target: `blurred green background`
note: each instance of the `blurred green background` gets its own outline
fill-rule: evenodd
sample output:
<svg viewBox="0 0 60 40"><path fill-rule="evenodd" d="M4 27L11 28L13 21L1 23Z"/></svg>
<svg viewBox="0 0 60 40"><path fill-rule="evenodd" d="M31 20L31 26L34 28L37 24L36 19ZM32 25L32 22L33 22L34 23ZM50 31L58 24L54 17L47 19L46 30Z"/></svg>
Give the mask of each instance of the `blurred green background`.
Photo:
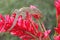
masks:
<svg viewBox="0 0 60 40"><path fill-rule="evenodd" d="M44 19L44 23L47 29L49 29L53 30L53 31L52 31L50 36L52 40L53 40L52 36L53 37L54 30L53 28L56 26L56 21L55 14L56 12L54 6L54 0L0 0L0 13L4 14L2 15L7 14L11 14L14 10L15 9L20 9L22 7L26 7L32 5L37 6L37 8L39 8L42 12L42 13L44 16L43 21ZM13 36L8 33L2 34L4 33L0 34L0 40L21 40L17 37ZM53 32L53 33L52 34L52 32Z"/></svg>

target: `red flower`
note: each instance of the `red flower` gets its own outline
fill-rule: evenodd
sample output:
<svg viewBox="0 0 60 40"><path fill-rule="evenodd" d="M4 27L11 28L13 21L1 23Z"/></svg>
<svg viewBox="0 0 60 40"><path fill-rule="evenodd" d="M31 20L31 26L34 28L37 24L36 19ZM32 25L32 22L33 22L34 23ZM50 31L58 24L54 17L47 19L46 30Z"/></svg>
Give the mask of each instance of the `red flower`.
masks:
<svg viewBox="0 0 60 40"><path fill-rule="evenodd" d="M12 34L20 37L20 38L24 39L27 38L27 39L30 39L33 38L31 35L28 34L31 33L32 35L35 35L37 37L38 37L37 34L34 29L33 25L31 24L31 21L33 22L33 20L30 21L30 19L29 19L30 17L26 17L26 19L22 19L22 17L20 15L17 21L17 23L14 28L10 31L12 35ZM38 24L36 24L35 21L34 24L37 30L38 30ZM28 33L25 33L28 32ZM16 31L14 32L14 31ZM20 34L21 34L21 35ZM19 35L20 35L20 36Z"/></svg>
<svg viewBox="0 0 60 40"><path fill-rule="evenodd" d="M5 22L4 18L0 13L0 33L2 32L3 24L4 26Z"/></svg>
<svg viewBox="0 0 60 40"><path fill-rule="evenodd" d="M12 26L15 20L16 14L17 13L15 13L11 15L5 15L4 18L1 14L0 16L0 20L1 18L0 23L0 32L7 32L7 31L13 35L17 36L23 40L31 40L29 39L34 40L37 38L43 38L41 39L46 38L48 38L49 35L51 30L48 30L44 32L39 31L38 27L39 29L38 25L39 26L32 18L33 17L37 19L41 18L41 15L36 13L32 14L31 15L28 11L27 13L26 11L25 16L21 15L19 15L16 23L14 26L11 30L9 30Z"/></svg>
<svg viewBox="0 0 60 40"><path fill-rule="evenodd" d="M42 18L41 17L41 15L37 13L35 13L31 15L36 19Z"/></svg>
<svg viewBox="0 0 60 40"><path fill-rule="evenodd" d="M56 36L55 35L54 40L60 40L60 35Z"/></svg>
<svg viewBox="0 0 60 40"><path fill-rule="evenodd" d="M57 28L55 28L55 30L59 35L60 33L60 25L59 23Z"/></svg>
<svg viewBox="0 0 60 40"><path fill-rule="evenodd" d="M60 34L60 30L59 32L60 28L60 0L56 0L58 1L55 1L56 12L56 16L58 24L56 25L59 27L55 28L55 29L58 34Z"/></svg>
<svg viewBox="0 0 60 40"><path fill-rule="evenodd" d="M17 22L14 27L15 28L13 28L8 32L11 33L13 35L17 36L22 39L25 40L29 40L30 39L35 40L35 38L40 38L38 37L42 36L42 34L38 29L38 25L35 21L34 23L34 19L33 21L32 18L31 14L28 13L30 12L26 12L26 16L23 20L22 15L19 16ZM16 14L15 13L11 15L13 16L7 15L4 16L4 18L1 14L0 16L1 20L0 21L0 31L2 32L6 32L10 29L13 24ZM34 26L38 32L37 34L35 30L35 28L34 30ZM32 25L32 23L33 23L33 24ZM32 35L33 35L33 36L32 37Z"/></svg>
<svg viewBox="0 0 60 40"><path fill-rule="evenodd" d="M56 0L58 1L55 1L56 13L56 17L59 24L60 22L60 0Z"/></svg>

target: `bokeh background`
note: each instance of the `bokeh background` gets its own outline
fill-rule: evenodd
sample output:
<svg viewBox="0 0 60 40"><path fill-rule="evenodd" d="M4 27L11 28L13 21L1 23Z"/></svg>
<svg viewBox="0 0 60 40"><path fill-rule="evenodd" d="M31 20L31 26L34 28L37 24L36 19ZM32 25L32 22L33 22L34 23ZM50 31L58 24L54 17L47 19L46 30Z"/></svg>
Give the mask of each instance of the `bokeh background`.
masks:
<svg viewBox="0 0 60 40"><path fill-rule="evenodd" d="M53 38L54 28L56 25L56 16L55 18L56 11L54 5L54 0L0 0L0 13L4 15L5 14L11 14L14 10L15 9L20 9L22 7L26 7L32 5L36 6L38 8L42 11L42 13L44 16L43 20L45 25L46 29L51 29L52 31L50 35L51 39L52 40L53 40L52 36ZM8 33L1 33L0 36L0 40L20 40L18 37L11 35Z"/></svg>

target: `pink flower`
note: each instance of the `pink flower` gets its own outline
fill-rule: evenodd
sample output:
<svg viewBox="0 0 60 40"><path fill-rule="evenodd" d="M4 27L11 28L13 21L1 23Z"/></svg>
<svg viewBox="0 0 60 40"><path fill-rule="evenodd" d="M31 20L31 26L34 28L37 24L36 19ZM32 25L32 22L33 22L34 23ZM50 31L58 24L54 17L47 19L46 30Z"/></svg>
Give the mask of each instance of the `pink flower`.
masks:
<svg viewBox="0 0 60 40"><path fill-rule="evenodd" d="M31 10L32 9L35 9L36 7L32 5L30 5Z"/></svg>
<svg viewBox="0 0 60 40"><path fill-rule="evenodd" d="M44 32L44 38L48 38L49 34L50 34L51 30L48 30Z"/></svg>

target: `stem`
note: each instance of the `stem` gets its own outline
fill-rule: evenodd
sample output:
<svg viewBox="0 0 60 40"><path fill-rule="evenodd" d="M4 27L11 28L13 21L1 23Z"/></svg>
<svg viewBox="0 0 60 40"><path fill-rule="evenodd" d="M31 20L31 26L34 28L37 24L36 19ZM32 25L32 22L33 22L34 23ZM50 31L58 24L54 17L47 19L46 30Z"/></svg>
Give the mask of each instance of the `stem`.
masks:
<svg viewBox="0 0 60 40"><path fill-rule="evenodd" d="M37 37L29 32L26 31L24 32L30 35L34 38L37 39Z"/></svg>
<svg viewBox="0 0 60 40"><path fill-rule="evenodd" d="M42 24L43 30L46 31L46 29L43 23Z"/></svg>
<svg viewBox="0 0 60 40"><path fill-rule="evenodd" d="M35 26L33 22L30 23L33 25L34 29L36 32L37 34L38 32L38 31Z"/></svg>
<svg viewBox="0 0 60 40"><path fill-rule="evenodd" d="M39 25L40 30L43 32L43 29L39 20L37 20L37 21Z"/></svg>
<svg viewBox="0 0 60 40"><path fill-rule="evenodd" d="M42 40L41 36L40 38L39 36L39 40Z"/></svg>
<svg viewBox="0 0 60 40"><path fill-rule="evenodd" d="M37 20L39 24L40 29L41 29L42 32L45 32L46 30L46 29L43 23L40 22L40 24L39 21L40 20ZM48 35L48 38L45 40L51 40Z"/></svg>
<svg viewBox="0 0 60 40"><path fill-rule="evenodd" d="M45 32L46 30L46 29L43 23L42 22L42 26L44 30ZM49 36L48 37L46 40L51 40Z"/></svg>
<svg viewBox="0 0 60 40"><path fill-rule="evenodd" d="M51 40L49 37L49 35L47 39L46 37L46 40Z"/></svg>
<svg viewBox="0 0 60 40"><path fill-rule="evenodd" d="M8 29L8 31L12 30L17 22L19 15L20 11L16 10L16 16L14 21L10 29Z"/></svg>
<svg viewBox="0 0 60 40"><path fill-rule="evenodd" d="M57 36L58 35L55 30L54 36Z"/></svg>

